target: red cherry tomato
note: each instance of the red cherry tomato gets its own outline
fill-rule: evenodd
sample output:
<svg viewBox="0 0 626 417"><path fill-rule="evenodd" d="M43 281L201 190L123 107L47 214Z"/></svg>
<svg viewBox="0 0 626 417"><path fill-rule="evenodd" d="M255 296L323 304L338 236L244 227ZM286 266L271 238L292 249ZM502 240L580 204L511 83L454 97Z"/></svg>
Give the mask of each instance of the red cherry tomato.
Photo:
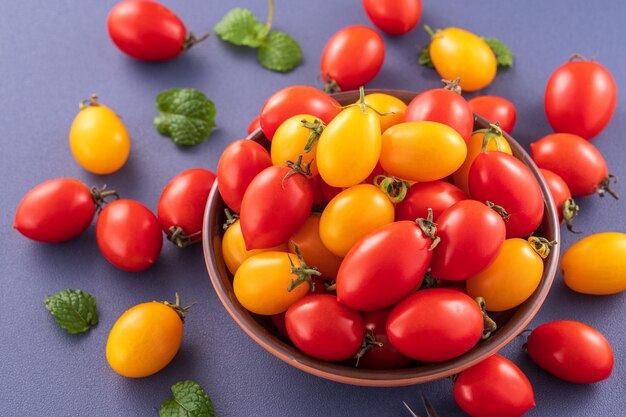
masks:
<svg viewBox="0 0 626 417"><path fill-rule="evenodd" d="M431 208L433 212L433 221L437 222L437 220L443 211L458 202L468 198L466 194L459 188L452 184L441 180L428 182L416 183L411 186L406 196L401 202L396 205L395 220L409 220L414 221L418 218L427 218L428 214L428 208Z"/></svg>
<svg viewBox="0 0 626 417"><path fill-rule="evenodd" d="M136 59L146 61L161 61L175 58L182 52L198 41L191 36L187 39L187 31L185 25L177 15L163 5L152 0L124 0L115 5L111 10L107 18L107 27L109 35L116 46L124 53Z"/></svg>
<svg viewBox="0 0 626 417"><path fill-rule="evenodd" d="M612 372L614 364L614 355L610 344L602 334L592 327L578 321L566 320L559 320L543 324L533 330L529 336L526 346L530 358L546 371L560 378L571 382L585 384L598 382L608 378Z"/></svg>
<svg viewBox="0 0 626 417"><path fill-rule="evenodd" d="M601 132L609 122L615 110L617 99L617 89L615 81L610 72L600 64L592 61L571 61L556 69L549 79L545 90L544 103L545 111L549 122L556 133L572 133L587 139L591 139Z"/></svg>
<svg viewBox="0 0 626 417"><path fill-rule="evenodd" d="M560 223L565 219L569 229L572 230L571 221L578 211L578 208L573 200L569 188L565 182L560 176L549 170L541 168L539 169L544 178L546 183L547 184L556 207Z"/></svg>
<svg viewBox="0 0 626 417"><path fill-rule="evenodd" d="M390 343L386 333L386 321L392 309L383 309L364 313L362 315L366 330L366 342L368 346L363 354L358 359L358 363L355 359L355 367L367 369L378 369L382 370L406 368L414 364L414 360L401 353Z"/></svg>
<svg viewBox="0 0 626 417"><path fill-rule="evenodd" d="M249 136L250 135L259 128L260 128L260 117L258 116L251 121L247 128L247 132Z"/></svg>
<svg viewBox="0 0 626 417"><path fill-rule="evenodd" d="M464 280L473 276L489 266L496 258L504 242L506 234L506 227L501 215L486 205L474 200L464 200L455 204L443 212L437 222L437 236L441 239L434 251L430 265L432 277L453 281Z"/></svg>
<svg viewBox="0 0 626 417"><path fill-rule="evenodd" d="M433 253L429 249L433 239L426 236L420 227L413 221L401 221L384 225L367 234L352 247L345 257L337 273L336 284L337 297L340 302L357 310L370 311L392 306L417 288L421 283Z"/></svg>
<svg viewBox="0 0 626 417"><path fill-rule="evenodd" d="M466 413L473 417L519 417L535 406L534 393L532 386L526 376L513 362L502 356L496 354L461 372L455 381L453 387L453 395L456 402Z"/></svg>
<svg viewBox="0 0 626 417"><path fill-rule="evenodd" d="M362 2L369 19L381 30L390 35L401 35L407 33L415 28L421 17L422 11L422 5L421 0L363 0Z"/></svg>
<svg viewBox="0 0 626 417"><path fill-rule="evenodd" d="M137 201L126 199L120 199L110 203L100 212L96 225L96 239L101 252L108 261L117 267L126 271L135 272L145 270L155 263L160 253L162 246L162 233L160 223L154 214L146 207Z"/></svg>
<svg viewBox="0 0 626 417"><path fill-rule="evenodd" d="M550 170L561 177L567 185L573 197L586 196L597 192L602 196L606 191L615 196L610 187L610 182L613 177L609 175L608 167L604 158L596 148L582 137L566 133L550 134L535 142L530 144L532 158L538 167Z"/></svg>
<svg viewBox="0 0 626 417"><path fill-rule="evenodd" d="M529 168L516 158L503 152L495 151L486 151L478 155L471 166L469 174L469 187L471 198L484 202L488 201L504 208L510 216L509 220L506 222L507 238L527 236L536 230L541 223L544 211L544 205L542 193L539 185Z"/></svg>
<svg viewBox="0 0 626 417"><path fill-rule="evenodd" d="M516 121L516 110L514 104L504 98L496 96L478 96L468 101L468 104L473 112L478 114L493 123L497 122L502 130L510 134L513 129Z"/></svg>
<svg viewBox="0 0 626 417"><path fill-rule="evenodd" d="M290 339L299 350L315 358L328 361L342 361L353 357L359 349L365 333L365 328L360 313L338 302L335 296L323 294L308 295L297 301L289 307L285 315L286 329Z"/></svg>
<svg viewBox="0 0 626 417"><path fill-rule="evenodd" d="M307 177L301 174L294 174L285 179L291 168L284 166L271 166L262 171L253 179L245 193L241 206L241 229L246 245L247 250L273 247L286 242L304 223L308 217L312 207L312 190Z"/></svg>
<svg viewBox="0 0 626 417"><path fill-rule="evenodd" d="M328 83L334 81L342 91L357 89L372 80L378 73L383 65L385 50L383 39L377 32L366 26L357 25L344 28L335 33L327 42L322 54L320 71L323 80Z"/></svg>
<svg viewBox="0 0 626 417"><path fill-rule="evenodd" d="M315 116L327 124L341 111L340 104L333 98L324 92L309 86L290 86L276 92L266 101L260 113L260 124L265 136L271 141L275 132L282 123L293 115L304 114Z"/></svg>
<svg viewBox="0 0 626 417"><path fill-rule="evenodd" d="M74 238L83 232L92 222L96 209L90 189L80 181L68 178L60 178L43 182L32 189L24 196L17 208L13 227L26 237L32 240L49 243L61 242Z"/></svg>
<svg viewBox="0 0 626 417"><path fill-rule="evenodd" d="M216 177L214 173L208 170L199 168L193 168L182 172L170 180L163 190L159 199L157 209L157 216L164 231L170 240L180 247L184 247L190 243L200 241L202 234L203 217L208 197Z"/></svg>
<svg viewBox="0 0 626 417"><path fill-rule="evenodd" d="M416 96L409 104L405 114L405 121L432 121L445 124L453 128L462 136L466 143L468 142L473 130L474 122L473 114L466 100L459 94L447 88L436 88L424 92Z"/></svg>
<svg viewBox="0 0 626 417"><path fill-rule="evenodd" d="M457 357L471 349L481 338L483 331L483 318L479 305L471 298L462 292L443 288L433 288L418 291L407 297L394 307L387 321L387 334L391 343L402 353L419 361L432 362L444 361Z"/></svg>
<svg viewBox="0 0 626 417"><path fill-rule="evenodd" d="M241 209L241 205L245 191L255 176L266 168L272 166L271 156L267 150L261 145L253 141L245 139L240 139L228 145L222 154L218 162L217 169L217 179L218 189L225 203L234 211L239 213Z"/></svg>

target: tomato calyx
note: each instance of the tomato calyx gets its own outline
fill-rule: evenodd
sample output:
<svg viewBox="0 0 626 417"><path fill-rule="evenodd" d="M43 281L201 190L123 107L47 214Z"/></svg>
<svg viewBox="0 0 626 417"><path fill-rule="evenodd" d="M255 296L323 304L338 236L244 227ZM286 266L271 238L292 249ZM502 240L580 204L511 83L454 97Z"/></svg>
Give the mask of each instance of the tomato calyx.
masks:
<svg viewBox="0 0 626 417"><path fill-rule="evenodd" d="M490 208L492 209L502 217L505 222L508 222L510 219L510 214L506 211L504 207L497 205L490 201L486 201L486 205Z"/></svg>
<svg viewBox="0 0 626 417"><path fill-rule="evenodd" d="M619 201L619 196L611 187L611 182L617 183L618 179L617 175L610 174L597 186L596 191L600 197L604 197L606 192L614 198Z"/></svg>
<svg viewBox="0 0 626 417"><path fill-rule="evenodd" d="M546 259L550 253L552 247L558 243L555 241L550 241L543 237L534 236L530 236L527 240L530 245L533 249L542 259Z"/></svg>
<svg viewBox="0 0 626 417"><path fill-rule="evenodd" d="M100 104L98 101L97 93L96 95L95 93L91 95L89 99L85 99L80 102L79 104L80 110L84 110L86 108L95 106L99 106Z"/></svg>
<svg viewBox="0 0 626 417"><path fill-rule="evenodd" d="M438 415L431 403L428 400L424 394L422 392L421 397L422 401L426 414L427 417L438 417ZM406 402L402 401L405 407L411 415L413 417L421 417L413 411ZM457 375L453 375L454 378Z"/></svg>
<svg viewBox="0 0 626 417"><path fill-rule="evenodd" d="M301 119L302 126L310 131L310 135L304 148L304 153L309 153L321 135L326 125L320 120L316 118L313 122L309 122L305 119Z"/></svg>
<svg viewBox="0 0 626 417"><path fill-rule="evenodd" d="M183 43L182 50L183 52L188 50L197 44L203 41L209 37L209 33L208 32L204 34L199 37L197 37L191 32L189 32L189 33L186 37Z"/></svg>
<svg viewBox="0 0 626 417"><path fill-rule="evenodd" d="M568 62L571 62L578 61L586 62L591 61L579 53L574 53L568 58Z"/></svg>
<svg viewBox="0 0 626 417"><path fill-rule="evenodd" d="M185 318L185 314L192 306L196 304L196 301L191 304L184 307L181 306L180 301L180 297L178 293L177 291L175 294L175 304L170 303L172 302L166 301L157 301L173 309L179 317L184 324Z"/></svg>
<svg viewBox="0 0 626 417"><path fill-rule="evenodd" d="M460 95L462 94L462 90L459 84L460 82L460 77L455 78L457 79L451 80L444 79L440 80L444 83L444 85L443 89L448 90L449 90Z"/></svg>
<svg viewBox="0 0 626 417"><path fill-rule="evenodd" d="M426 289L437 288L439 287L440 280L437 278L433 277L431 272L429 269L425 274L421 284L418 290L422 290Z"/></svg>
<svg viewBox="0 0 626 417"><path fill-rule="evenodd" d="M402 202L406 196L410 185L408 182L392 176L378 175L373 179L373 184L383 191L385 193L392 203L396 204Z"/></svg>
<svg viewBox="0 0 626 417"><path fill-rule="evenodd" d="M291 170L283 177L282 182L282 188L285 189L284 184L286 180L290 177L295 174L301 174L308 178L312 175L311 172L310 167L313 161L313 159L306 164L302 164L303 155L299 155L296 161L287 160L286 164Z"/></svg>
<svg viewBox="0 0 626 417"><path fill-rule="evenodd" d="M415 221L422 231L426 237L432 238L432 242L428 250L433 251L440 241L440 237L436 236L437 224L433 220L433 212L432 208L428 208L428 215L426 219L422 218L415 219Z"/></svg>
<svg viewBox="0 0 626 417"><path fill-rule="evenodd" d="M377 340L372 330L366 332L362 340L360 350L355 354L354 358L355 362L354 366L357 368L361 357L369 350L374 347L383 347L384 345L383 343Z"/></svg>
<svg viewBox="0 0 626 417"><path fill-rule="evenodd" d="M106 198L113 196L117 201L120 197L116 190L106 190L106 184L101 188L97 188L99 187L93 186L90 191L93 201L96 206L98 212L102 211L102 207L106 202Z"/></svg>
<svg viewBox="0 0 626 417"><path fill-rule="evenodd" d="M495 141L496 145L498 151L503 151L504 147L503 140L503 134L502 130L499 125L499 122L489 124L489 129L480 129L473 132L473 134L478 133L484 133L482 147L482 152L486 152L489 144L492 140Z"/></svg>
<svg viewBox="0 0 626 417"><path fill-rule="evenodd" d="M486 303L484 297L476 297L475 300L480 308L483 319L483 330L481 340L485 340L489 338L497 329L497 324L491 319L487 313L486 308Z"/></svg>
<svg viewBox="0 0 626 417"><path fill-rule="evenodd" d="M300 267L296 267L292 259L288 256L290 264L290 273L297 275L296 279L291 281L288 287L288 292L292 291L297 287L304 282L308 283L311 292L315 292L315 285L311 277L313 275L317 276L321 276L321 272L318 271L317 267L307 265L297 244L292 241L291 243L293 244L295 253L298 258L300 262Z"/></svg>
<svg viewBox="0 0 626 417"><path fill-rule="evenodd" d="M339 85L335 80L330 77L328 73L327 73L322 76L322 77L325 83L324 86L323 91L329 94L337 93L342 91L341 87Z"/></svg>
<svg viewBox="0 0 626 417"><path fill-rule="evenodd" d="M352 107L359 106L362 112L362 113L366 113L366 110L369 109L376 113L378 115L382 117L390 115L395 114L395 112L381 112L369 104L365 102L365 95L364 88L362 85L359 89L359 101L356 103L346 105L340 107L343 109L351 108Z"/></svg>
<svg viewBox="0 0 626 417"><path fill-rule="evenodd" d="M225 208L224 211L226 217L226 221L223 223L222 228L225 231L233 224L238 220L240 216L236 213L232 213L228 208Z"/></svg>
<svg viewBox="0 0 626 417"><path fill-rule="evenodd" d="M202 232L198 231L190 234L186 234L183 229L179 226L171 226L168 231L166 238L180 248L183 249L196 243L200 243L200 239L198 239Z"/></svg>
<svg viewBox="0 0 626 417"><path fill-rule="evenodd" d="M580 234L581 232L574 229L572 222L574 218L579 214L580 208L573 198L570 198L563 203L562 208L563 221L569 231L576 234Z"/></svg>

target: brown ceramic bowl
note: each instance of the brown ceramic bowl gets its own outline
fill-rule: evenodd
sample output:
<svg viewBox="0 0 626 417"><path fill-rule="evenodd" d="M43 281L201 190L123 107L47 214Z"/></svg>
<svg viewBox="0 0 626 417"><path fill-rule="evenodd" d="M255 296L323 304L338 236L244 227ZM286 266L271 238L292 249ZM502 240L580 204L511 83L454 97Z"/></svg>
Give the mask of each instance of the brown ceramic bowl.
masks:
<svg viewBox="0 0 626 417"><path fill-rule="evenodd" d="M235 296L232 285L232 276L226 268L221 251L221 239L225 205L214 185L208 200L204 218L203 243L204 255L210 278L217 294L226 309L241 328L256 342L272 354L287 363L306 372L338 382L367 386L401 386L421 383L450 376L477 363L495 353L509 342L525 328L538 311L548 293L554 278L558 262L559 248L555 246L545 261L544 272L539 286L529 299L515 309L492 316L498 324L498 329L492 337L478 344L462 356L444 362L425 364L405 369L381 371L355 368L347 364L326 362L309 357L290 344L275 328L269 318L252 314L239 304ZM549 240L559 240L559 224L555 206L550 197L548 187L530 157L514 139L505 134L515 156L527 165L540 184L544 199L545 213L541 228L541 234ZM379 92L394 95L408 104L417 93L403 90L368 90L367 93ZM358 92L350 91L337 94L333 96L342 104L354 103L358 98ZM269 142L259 129L247 139L256 141L269 148ZM481 117L475 115L475 128L488 128L488 122Z"/></svg>

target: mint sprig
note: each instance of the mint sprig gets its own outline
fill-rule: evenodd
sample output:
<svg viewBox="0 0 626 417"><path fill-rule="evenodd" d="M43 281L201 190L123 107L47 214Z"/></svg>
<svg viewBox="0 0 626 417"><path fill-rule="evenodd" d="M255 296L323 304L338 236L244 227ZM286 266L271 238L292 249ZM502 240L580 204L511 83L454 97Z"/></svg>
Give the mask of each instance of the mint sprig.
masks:
<svg viewBox="0 0 626 417"><path fill-rule="evenodd" d="M513 66L514 61L514 57L512 51L503 43L497 39L493 38L482 38L492 50L496 58L497 66L501 68L509 68Z"/></svg>
<svg viewBox="0 0 626 417"><path fill-rule="evenodd" d="M64 329L73 334L83 333L87 331L98 322L96 307L96 299L91 295L81 290L69 289L65 289L53 295L46 297L44 301L46 309L50 312L57 323Z"/></svg>
<svg viewBox="0 0 626 417"><path fill-rule="evenodd" d="M190 380L177 382L171 388L174 398L165 401L160 405L159 414L160 417L214 417L215 415L212 401L208 395L200 385L195 382Z"/></svg>
<svg viewBox="0 0 626 417"><path fill-rule="evenodd" d="M174 88L161 92L156 99L156 107L161 113L154 118L154 124L159 133L172 139L177 145L190 146L203 142L209 135L215 126L214 122L216 111L214 104L203 92L190 88Z"/></svg>
<svg viewBox="0 0 626 417"><path fill-rule="evenodd" d="M302 51L300 46L294 38L283 32L271 31L274 9L273 0L269 0L268 22L263 25L249 9L237 8L231 10L215 25L214 30L221 39L236 45L258 48L257 59L262 66L270 70L278 72L286 72L292 70L300 64L302 59Z"/></svg>

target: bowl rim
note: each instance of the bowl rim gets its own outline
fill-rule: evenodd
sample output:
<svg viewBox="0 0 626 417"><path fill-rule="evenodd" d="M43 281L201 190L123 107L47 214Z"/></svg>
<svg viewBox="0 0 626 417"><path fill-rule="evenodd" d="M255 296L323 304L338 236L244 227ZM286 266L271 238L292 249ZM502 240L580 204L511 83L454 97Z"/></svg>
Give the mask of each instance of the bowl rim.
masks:
<svg viewBox="0 0 626 417"><path fill-rule="evenodd" d="M518 142L507 133L503 132L515 156L519 159L530 169L540 186L544 202L544 216L541 227L544 235L557 242L544 262L544 270L540 283L529 299L520 305L504 326L498 330L492 338L480 343L461 356L447 361L427 364L409 368L383 371L349 367L345 365L323 361L312 358L280 339L263 326L235 300L231 281L229 286L219 277L224 273L228 274L221 255L221 242L219 229L214 226L215 233L209 233L212 225L218 226L217 221L225 204L220 197L216 180L209 195L204 214L202 240L205 262L213 286L223 306L242 330L258 344L277 358L305 372L327 379L347 384L365 386L403 386L423 383L453 375L471 366L496 353L522 332L534 317L545 300L554 280L558 264L560 241L560 225L555 206L546 183L530 156ZM394 89L366 89L365 94L380 93L392 95L407 103L420 93L408 90ZM358 98L358 90L337 93L332 95L339 102L354 102L354 97ZM245 139L269 143L259 128ZM474 113L475 124L488 126L489 121ZM519 321L516 327L508 324L516 317Z"/></svg>

